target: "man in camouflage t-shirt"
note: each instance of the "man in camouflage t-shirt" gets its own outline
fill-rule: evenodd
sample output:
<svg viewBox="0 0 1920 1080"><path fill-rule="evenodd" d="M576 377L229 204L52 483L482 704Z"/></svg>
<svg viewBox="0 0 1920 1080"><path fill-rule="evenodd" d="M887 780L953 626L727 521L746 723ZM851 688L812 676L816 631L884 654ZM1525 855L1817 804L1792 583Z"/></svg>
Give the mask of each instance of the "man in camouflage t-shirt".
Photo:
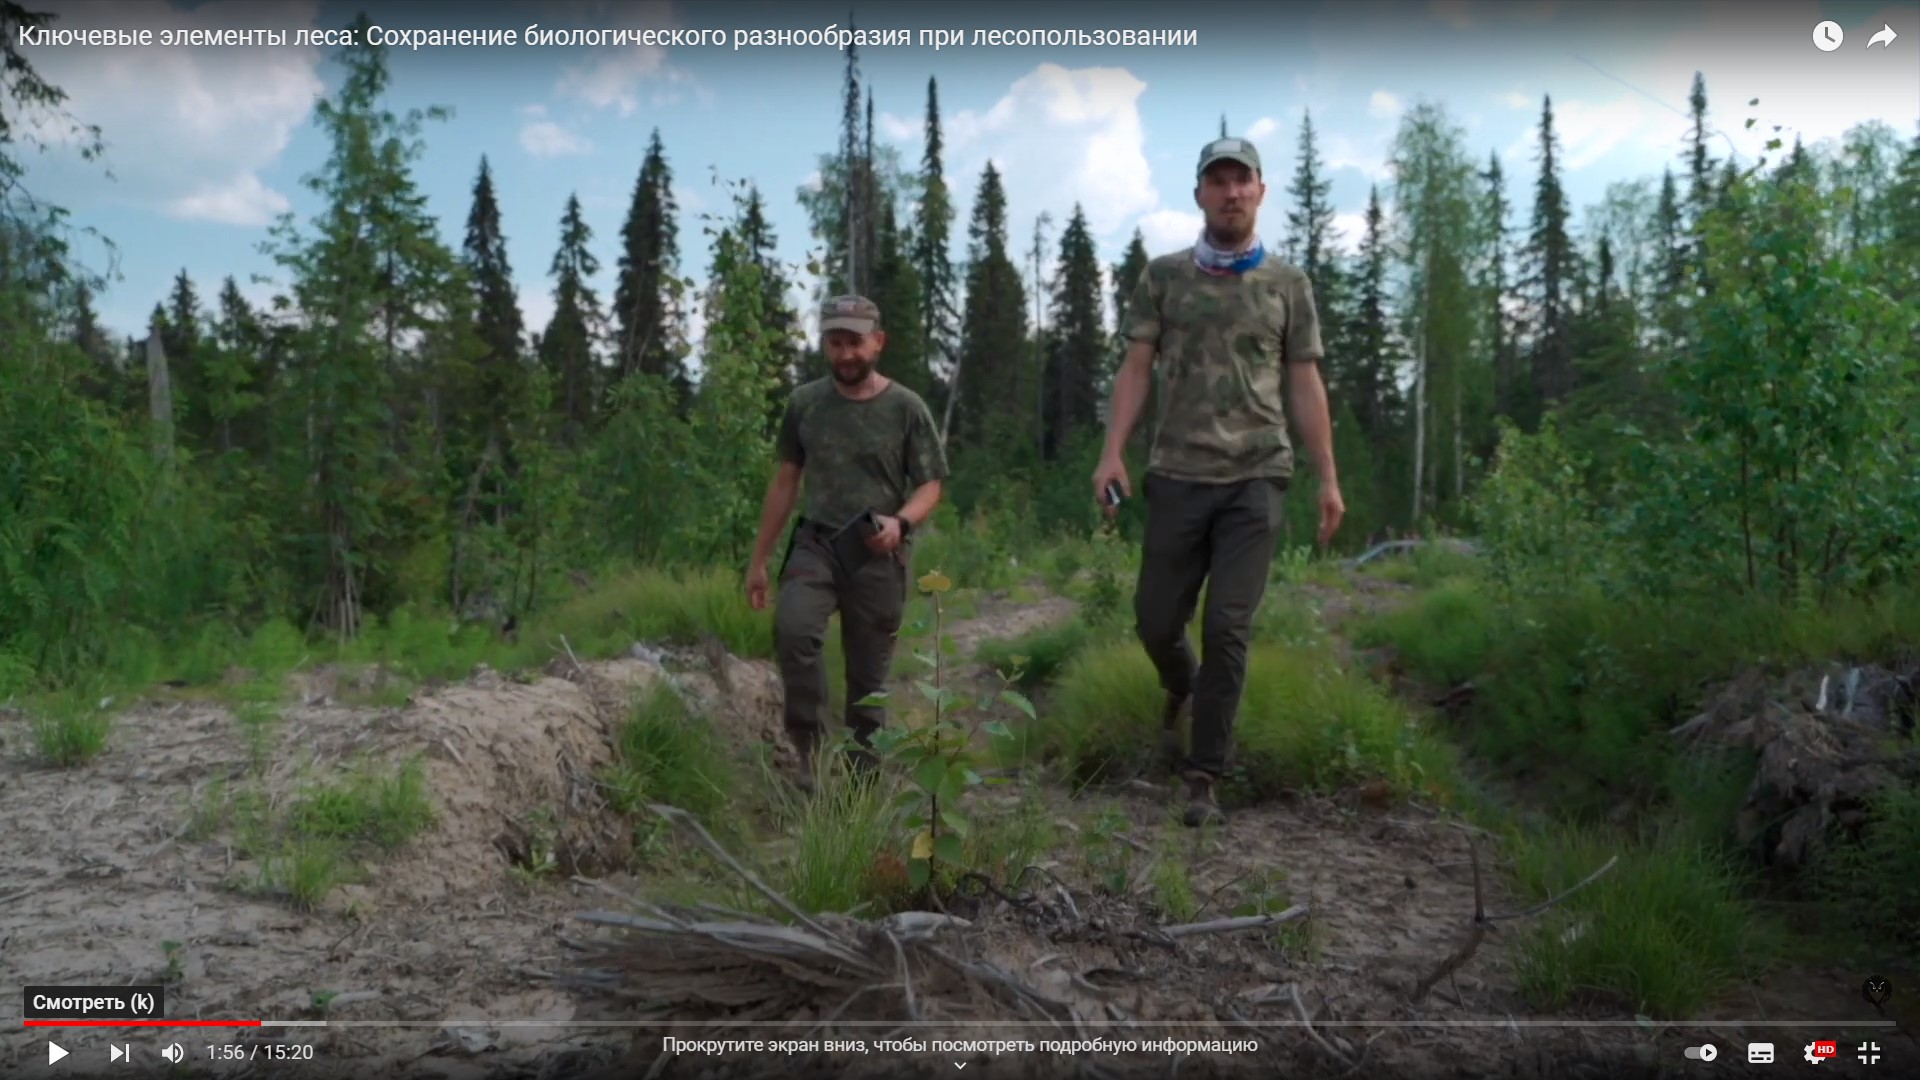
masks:
<svg viewBox="0 0 1920 1080"><path fill-rule="evenodd" d="M1212 790L1228 763L1255 613L1264 595L1295 458L1282 397L1290 398L1299 436L1319 475L1320 543L1328 543L1344 512L1335 469L1326 392L1318 367L1323 348L1311 284L1304 273L1265 252L1254 228L1265 190L1257 150L1244 139L1221 138L1201 150L1195 195L1207 222L1194 247L1151 260L1134 289L1126 311L1128 351L1116 381L1106 450L1093 478L1097 499L1112 485L1131 496L1123 454L1157 373L1160 405L1145 483L1148 521L1135 604L1138 635L1158 671L1165 694L1163 753L1177 761L1182 753L1179 720L1191 711L1191 748L1184 761L1190 827L1223 820ZM1203 626L1204 662L1196 663L1186 635L1203 587L1208 591Z"/></svg>
<svg viewBox="0 0 1920 1080"><path fill-rule="evenodd" d="M885 722L884 709L857 703L886 687L909 588L911 536L938 505L947 471L943 445L927 405L918 394L873 370L886 341L877 307L864 297L846 296L828 301L820 323L832 375L803 384L792 393L778 434L778 467L768 490L746 584L750 604L764 610L769 598L768 560L804 486L805 501L779 573L775 618L776 653L785 691L784 724L801 758L800 783L810 787L816 750L827 727L829 681L822 654L829 619L838 610L845 664L848 726L861 746L855 764L872 766L871 737Z"/></svg>

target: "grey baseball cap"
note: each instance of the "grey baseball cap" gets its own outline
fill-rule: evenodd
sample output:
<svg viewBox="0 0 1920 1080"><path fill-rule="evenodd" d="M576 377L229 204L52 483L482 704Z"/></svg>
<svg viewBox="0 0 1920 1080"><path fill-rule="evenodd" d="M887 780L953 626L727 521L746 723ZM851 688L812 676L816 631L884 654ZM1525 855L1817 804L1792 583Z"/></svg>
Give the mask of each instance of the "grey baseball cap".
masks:
<svg viewBox="0 0 1920 1080"><path fill-rule="evenodd" d="M1196 176L1203 175L1212 164L1223 160L1237 162L1246 166L1258 174L1262 172L1260 157L1253 143L1245 139L1234 137L1224 137L1209 142L1200 153Z"/></svg>
<svg viewBox="0 0 1920 1080"><path fill-rule="evenodd" d="M833 298L827 301L821 311L820 329L822 333L832 330L846 330L864 335L873 333L880 329L881 320L879 308L870 299L855 295L847 295Z"/></svg>

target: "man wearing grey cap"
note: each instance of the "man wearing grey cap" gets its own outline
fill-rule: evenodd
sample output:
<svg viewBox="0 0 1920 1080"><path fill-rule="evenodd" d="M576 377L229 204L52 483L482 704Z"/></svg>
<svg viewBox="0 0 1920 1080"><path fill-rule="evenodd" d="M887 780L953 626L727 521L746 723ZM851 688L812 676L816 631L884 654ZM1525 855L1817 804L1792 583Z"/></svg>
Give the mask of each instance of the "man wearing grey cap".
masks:
<svg viewBox="0 0 1920 1080"><path fill-rule="evenodd" d="M1319 476L1319 542L1328 543L1344 515L1333 454L1326 390L1317 365L1323 352L1312 286L1303 272L1266 252L1256 232L1257 213L1266 192L1258 150L1246 139L1222 138L1208 143L1199 154L1195 197L1206 222L1193 247L1151 260L1128 302L1127 353L1116 377L1105 451L1092 479L1097 499L1112 485L1132 495L1123 452L1145 404L1156 367L1161 378L1157 425L1144 482L1148 521L1135 602L1137 631L1165 690L1162 752L1179 764L1187 783L1187 826L1223 821L1213 789L1227 768L1255 614L1264 595L1282 516L1282 499L1296 464L1282 400L1290 400L1297 432ZM1206 587L1202 661L1197 664L1185 632ZM1183 754L1179 720L1191 713L1191 748Z"/></svg>
<svg viewBox="0 0 1920 1080"><path fill-rule="evenodd" d="M943 446L929 409L920 395L874 370L886 340L877 306L862 296L829 299L821 313L821 332L832 375L800 385L790 397L778 434L776 471L768 490L745 585L751 607L763 611L769 600L768 560L805 486L805 502L779 574L775 614L776 650L785 693L784 723L800 757L799 784L811 787L815 754L827 727L830 687L822 653L829 618L838 610L845 665L848 726L860 744L854 763L871 767L871 736L886 722L883 708L856 704L886 687L909 588L911 536L936 508L948 470Z"/></svg>

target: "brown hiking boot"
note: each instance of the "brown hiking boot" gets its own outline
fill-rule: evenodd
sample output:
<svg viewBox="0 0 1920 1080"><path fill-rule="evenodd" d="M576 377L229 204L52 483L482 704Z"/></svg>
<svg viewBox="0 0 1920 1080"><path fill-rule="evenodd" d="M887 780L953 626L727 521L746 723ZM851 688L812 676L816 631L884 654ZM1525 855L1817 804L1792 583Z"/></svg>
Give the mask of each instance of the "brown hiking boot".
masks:
<svg viewBox="0 0 1920 1080"><path fill-rule="evenodd" d="M1214 798L1214 779L1209 775L1198 772L1188 772L1186 776L1186 807L1182 822L1189 828L1197 828L1211 824L1224 824L1226 818Z"/></svg>
<svg viewBox="0 0 1920 1080"><path fill-rule="evenodd" d="M1178 773L1185 756L1182 722L1188 714L1189 698L1174 698L1169 694L1163 708L1163 727L1160 744L1163 767L1169 772Z"/></svg>

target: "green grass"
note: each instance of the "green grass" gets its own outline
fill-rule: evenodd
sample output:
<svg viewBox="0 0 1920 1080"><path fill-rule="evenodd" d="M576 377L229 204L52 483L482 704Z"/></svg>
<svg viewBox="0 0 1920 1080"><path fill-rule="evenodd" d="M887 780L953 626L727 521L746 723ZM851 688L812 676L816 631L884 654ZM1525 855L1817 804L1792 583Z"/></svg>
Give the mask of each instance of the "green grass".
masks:
<svg viewBox="0 0 1920 1080"><path fill-rule="evenodd" d="M900 860L902 837L891 802L896 789L888 783L856 783L837 754L823 755L816 776L817 792L810 798L794 798L785 804L783 818L793 838L789 854L774 873L775 887L804 911L820 913L860 911L883 914L906 900L908 893L904 862Z"/></svg>
<svg viewBox="0 0 1920 1080"><path fill-rule="evenodd" d="M1704 690L1754 664L1778 670L1838 659L1866 660L1890 654L1920 638L1920 603L1898 595L1810 610L1743 598L1614 598L1593 591L1503 604L1478 580L1454 577L1406 606L1365 623L1356 639L1362 645L1390 645L1413 674L1435 684L1475 683L1475 697L1460 733L1475 755L1513 776L1553 788L1561 807L1593 819L1609 814L1626 799L1649 805L1697 795L1692 764L1682 765L1667 730L1694 714Z"/></svg>
<svg viewBox="0 0 1920 1080"><path fill-rule="evenodd" d="M58 767L68 768L87 764L105 751L114 726L114 717L109 704L88 687L43 695L27 703L35 746L43 759Z"/></svg>
<svg viewBox="0 0 1920 1080"><path fill-rule="evenodd" d="M1088 647L1094 639L1094 631L1085 621L1075 619L1052 626L1039 628L1014 638L984 640L976 650L975 659L980 663L1011 678L1015 685L1028 692L1050 683L1062 672L1070 661Z"/></svg>
<svg viewBox="0 0 1920 1080"><path fill-rule="evenodd" d="M1820 894L1840 916L1833 929L1872 950L1885 950L1884 954L1920 956L1920 791L1898 786L1884 789L1870 804L1858 842L1825 848L1809 870Z"/></svg>
<svg viewBox="0 0 1920 1080"><path fill-rule="evenodd" d="M1888 595L1816 606L1738 597L1625 598L1588 591L1503 602L1485 581L1450 574L1402 609L1377 617L1361 631L1360 643L1390 645L1413 675L1433 684L1473 683L1477 692L1455 728L1465 745L1521 798L1552 792L1550 805L1509 804L1492 818L1537 821L1511 843L1520 886L1535 899L1559 892L1618 854L1622 861L1612 872L1529 927L1521 944L1523 986L1537 1008L1553 1009L1597 999L1662 1018L1684 1016L1736 989L1768 967L1806 953L1811 941L1760 915L1757 898L1782 886L1825 900L1822 935L1843 924L1852 936L1910 950L1920 902L1911 883L1920 879L1920 800L1899 789L1881 797L1859 843L1830 844L1812 873L1763 885L1746 853L1730 851L1733 824L1755 771L1752 753L1682 751L1666 732L1698 711L1703 694L1752 665L1777 673L1832 660L1863 662L1900 654L1920 638L1920 613L1911 596Z"/></svg>
<svg viewBox="0 0 1920 1080"><path fill-rule="evenodd" d="M314 910L340 885L366 879L379 856L399 850L434 824L435 816L419 757L388 765L366 760L331 778L311 778L284 800L269 794L262 771L256 769L237 787L222 779L209 784L189 809L189 835L203 840L227 829L237 854L256 863L256 877L245 886L266 894L286 896L300 910Z"/></svg>
<svg viewBox="0 0 1920 1080"><path fill-rule="evenodd" d="M309 639L284 620L270 620L246 636L212 622L190 630L168 650L130 650L116 669L116 685L148 685L165 679L190 686L215 686L235 667L259 679L276 679L302 667L333 663L348 672L378 667L386 680L371 691L371 703L396 704L419 683L465 679L482 662L502 672L537 668L569 650L583 660L623 655L636 642L695 645L716 637L732 654L751 658L769 658L773 655L772 614L750 609L738 575L716 570L692 574L644 569L612 573L524 618L510 641L494 626L461 622L442 611L406 604L383 616L367 615L360 635L343 647L332 639Z"/></svg>
<svg viewBox="0 0 1920 1080"><path fill-rule="evenodd" d="M1031 558L1026 559L984 518L963 519L950 503L943 503L926 528L916 531L912 557L916 575L937 568L965 587L988 591L1012 588L1037 570Z"/></svg>
<svg viewBox="0 0 1920 1080"><path fill-rule="evenodd" d="M1236 723L1236 792L1240 799L1263 798L1286 789L1328 790L1370 779L1382 779L1402 793L1418 786L1450 786L1448 749L1421 731L1377 684L1341 666L1329 652L1258 642L1250 652L1245 690ZM1136 643L1115 643L1086 649L1066 665L1030 738L1035 749L1066 764L1075 778L1083 782L1144 772L1154 765L1163 699L1154 670Z"/></svg>
<svg viewBox="0 0 1920 1080"><path fill-rule="evenodd" d="M706 716L697 714L679 692L666 683L656 683L636 698L617 736L616 762L606 780L612 805L620 812L642 816L647 804L661 803L691 812L711 829L730 833L732 820L727 812L741 789L739 770L725 742Z"/></svg>
<svg viewBox="0 0 1920 1080"><path fill-rule="evenodd" d="M366 764L335 780L310 786L293 801L286 815L286 826L293 836L304 839L331 841L352 845L365 844L383 851L393 851L433 823L434 817L419 760L414 758L386 771Z"/></svg>
<svg viewBox="0 0 1920 1080"><path fill-rule="evenodd" d="M1336 664L1312 596L1345 580L1336 563L1302 548L1280 553L1260 616L1236 733L1236 777L1222 795L1239 805L1289 789L1329 790L1380 777L1396 791L1473 803L1473 818L1510 834L1506 859L1520 893L1535 900L1558 894L1618 853L1612 872L1541 916L1510 924L1523 991L1543 1011L1599 1001L1654 1017L1681 1017L1733 991L1792 951L1780 927L1755 915L1753 875L1722 844L1751 774L1750 760L1675 755L1664 732L1698 706L1700 690L1743 666L1882 657L1896 643L1920 640L1920 596L1891 597L1815 608L1743 600L1666 597L1634 602L1587 592L1515 602L1498 599L1471 558L1432 546L1366 569L1424 590L1410 604L1362 624L1355 644L1392 646L1409 672L1437 687L1473 681L1478 693L1454 735L1472 761L1370 680ZM111 740L110 688L174 679L230 699L254 766L251 778L211 785L190 810L195 836L226 829L258 870L255 885L310 909L432 822L417 762L315 780L279 802L262 780L277 751L285 674L322 663L384 672L359 699L394 704L422 682L465 677L478 662L506 671L538 667L568 648L583 660L622 654L636 641L697 644L711 635L737 656L770 657L773 615L748 609L736 573L612 573L523 620L515 641L423 608L396 609L343 651L276 620L243 635L211 622L191 626L166 645L135 631L118 640L111 681L37 697L30 667L0 653L0 697L25 705L41 755L64 766L95 759ZM1042 697L1039 718L991 748L1002 764L1048 759L1083 784L1152 767L1162 693L1129 624L1138 545L1107 536L1043 545L1016 545L982 521L962 521L948 509L917 538L914 575L941 569L958 587L942 599L945 626L975 614L982 597L1019 604L1037 599L1035 580L1082 603L1079 619L982 646L976 657ZM661 801L689 810L805 910L879 914L908 904L897 780L861 786L830 768L812 800L756 783L709 724L666 687L635 701L605 783L619 811ZM1920 797L1896 790L1881 800L1859 845L1833 848L1814 874L1839 926L1911 951L1920 914ZM1024 792L969 809L964 864L1007 889L1061 840L1038 795ZM1147 888L1170 918L1192 918L1204 900L1178 853L1148 858L1096 828L1080 834L1087 874L1103 887ZM747 908L731 876L679 851L649 864L653 892L721 897ZM915 590L894 671L919 675L932 602ZM825 645L837 714L846 704L837 619ZM1227 897L1240 910L1277 910L1287 893L1277 885L1254 897ZM1523 784L1468 789L1482 763ZM772 843L753 813L761 797L773 802ZM1550 791L1551 805L1513 806L1511 796ZM1622 807L1640 808L1624 829L1603 824Z"/></svg>
<svg viewBox="0 0 1920 1080"><path fill-rule="evenodd" d="M1498 610L1485 589L1472 579L1453 578L1445 580L1420 597L1418 601L1390 611L1360 625L1353 642L1362 649L1391 645L1408 668L1430 681L1453 687L1484 671L1500 627Z"/></svg>
<svg viewBox="0 0 1920 1080"><path fill-rule="evenodd" d="M1452 578L1477 575L1482 567L1476 557L1447 544L1429 543L1406 553L1382 555L1361 570L1365 573L1422 588L1433 588Z"/></svg>
<svg viewBox="0 0 1920 1080"><path fill-rule="evenodd" d="M1537 902L1564 892L1618 855L1619 862L1611 871L1535 919L1520 924L1518 978L1521 991L1537 1009L1556 1010L1587 1003L1602 1003L1661 1019L1686 1018L1756 978L1787 949L1783 928L1759 915L1742 897L1755 886L1736 858L1678 828L1641 840L1610 830L1563 829L1535 835L1515 834L1507 846L1522 893Z"/></svg>

